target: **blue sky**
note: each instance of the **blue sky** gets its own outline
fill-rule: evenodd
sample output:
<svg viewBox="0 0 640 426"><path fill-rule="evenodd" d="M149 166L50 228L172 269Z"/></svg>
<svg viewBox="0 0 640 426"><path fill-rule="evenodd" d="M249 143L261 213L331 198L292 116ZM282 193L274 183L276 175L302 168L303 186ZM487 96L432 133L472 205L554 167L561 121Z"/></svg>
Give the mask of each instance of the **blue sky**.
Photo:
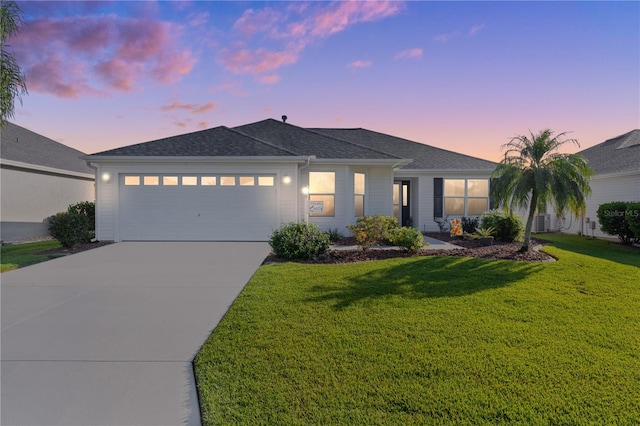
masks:
<svg viewBox="0 0 640 426"><path fill-rule="evenodd" d="M640 3L634 2L271 2L145 2L19 2L26 19L19 36L9 42L26 74L29 94L16 109L15 123L88 153L222 125L230 127L286 114L292 124L308 127L362 127L492 160L499 160L502 145L515 135L550 128L556 131L570 131L584 148L640 127Z"/></svg>

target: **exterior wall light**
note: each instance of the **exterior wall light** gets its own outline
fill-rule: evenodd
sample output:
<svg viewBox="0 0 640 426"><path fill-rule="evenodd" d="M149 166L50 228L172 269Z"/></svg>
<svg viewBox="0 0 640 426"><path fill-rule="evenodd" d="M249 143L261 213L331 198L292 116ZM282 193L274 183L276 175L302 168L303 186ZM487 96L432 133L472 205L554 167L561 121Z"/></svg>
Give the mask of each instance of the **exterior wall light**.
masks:
<svg viewBox="0 0 640 426"><path fill-rule="evenodd" d="M102 182L109 182L111 179L111 174L106 172L101 175Z"/></svg>
<svg viewBox="0 0 640 426"><path fill-rule="evenodd" d="M285 175L282 180L284 184L290 184L291 182L291 177L287 175Z"/></svg>

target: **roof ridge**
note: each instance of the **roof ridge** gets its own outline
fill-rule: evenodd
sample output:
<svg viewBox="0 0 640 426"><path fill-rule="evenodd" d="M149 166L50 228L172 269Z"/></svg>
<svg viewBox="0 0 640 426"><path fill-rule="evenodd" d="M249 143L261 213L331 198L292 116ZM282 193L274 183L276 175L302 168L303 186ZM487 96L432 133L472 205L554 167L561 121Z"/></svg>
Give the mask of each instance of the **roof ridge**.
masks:
<svg viewBox="0 0 640 426"><path fill-rule="evenodd" d="M351 141L346 140L332 136L324 134L321 132L316 131L309 128L304 128L297 126L295 126L311 133L317 134L338 141L362 148L381 154L393 157L397 159L405 159L402 157L398 157L397 155L393 154L373 148L358 144ZM337 130L366 130L361 128L354 128L352 129L334 129Z"/></svg>
<svg viewBox="0 0 640 426"><path fill-rule="evenodd" d="M352 129L335 129L338 130L361 130L392 138L402 140L410 143L422 145L433 149L466 157L471 159L484 161L489 163L498 164L492 161L462 153L442 148L428 144L411 140L404 138L372 130L364 128L354 128Z"/></svg>
<svg viewBox="0 0 640 426"><path fill-rule="evenodd" d="M245 137L247 137L257 141L261 143L282 151L287 152L295 156L299 156L299 154L288 149L281 147L275 145L261 139L245 133L235 129L236 128L226 128L229 130ZM265 121L267 120L262 120ZM242 126L237 126L240 127Z"/></svg>

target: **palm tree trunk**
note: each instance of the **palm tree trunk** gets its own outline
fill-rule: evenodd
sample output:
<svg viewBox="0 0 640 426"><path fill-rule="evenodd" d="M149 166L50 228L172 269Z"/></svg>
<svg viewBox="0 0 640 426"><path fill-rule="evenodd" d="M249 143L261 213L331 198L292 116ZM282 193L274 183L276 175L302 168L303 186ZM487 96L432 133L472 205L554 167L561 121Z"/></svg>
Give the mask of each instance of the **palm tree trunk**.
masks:
<svg viewBox="0 0 640 426"><path fill-rule="evenodd" d="M529 213L527 219L523 244L519 252L525 252L529 251L531 232L536 209L537 209L537 199L538 197L536 192L534 191L532 195L531 202L529 208Z"/></svg>

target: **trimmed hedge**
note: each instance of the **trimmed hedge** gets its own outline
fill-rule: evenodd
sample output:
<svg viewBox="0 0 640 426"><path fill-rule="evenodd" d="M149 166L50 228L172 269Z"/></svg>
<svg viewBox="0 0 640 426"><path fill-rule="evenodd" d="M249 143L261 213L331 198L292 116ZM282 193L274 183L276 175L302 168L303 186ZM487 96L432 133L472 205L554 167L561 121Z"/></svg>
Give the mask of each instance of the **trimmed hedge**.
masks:
<svg viewBox="0 0 640 426"><path fill-rule="evenodd" d="M608 234L617 236L623 244L630 244L636 241L640 240L640 235L637 231L640 227L640 203L632 202L624 202L620 201L605 203L600 205L597 211L597 216L600 223L600 227L603 232Z"/></svg>
<svg viewBox="0 0 640 426"><path fill-rule="evenodd" d="M394 231L398 229L399 223L397 218L390 216L374 215L376 216L364 216L358 218L355 225L348 225L347 228L352 232L357 243L365 250L374 245L385 244L391 244Z"/></svg>
<svg viewBox="0 0 640 426"><path fill-rule="evenodd" d="M89 222L86 215L75 213L61 212L48 218L49 224L49 230L52 237L60 242L63 247L70 248L78 244L90 241L93 234L89 229Z"/></svg>
<svg viewBox="0 0 640 426"><path fill-rule="evenodd" d="M417 229L412 227L402 227L393 231L391 242L395 245L404 249L409 252L414 253L424 246L425 246L423 234Z"/></svg>
<svg viewBox="0 0 640 426"><path fill-rule="evenodd" d="M490 210L483 214L480 219L481 227L479 228L486 229L493 228L494 232L493 235L497 240L507 242L522 241L525 227L521 217L512 213L506 214L499 210Z"/></svg>
<svg viewBox="0 0 640 426"><path fill-rule="evenodd" d="M48 218L50 235L57 240L66 248L70 248L81 243L90 242L95 235L95 203L86 201L73 204L68 206L67 212L61 212Z"/></svg>
<svg viewBox="0 0 640 426"><path fill-rule="evenodd" d="M315 256L324 254L328 250L330 243L329 235L325 232L319 230L315 224L309 223L310 224L292 222L282 225L272 233L269 243L272 249L277 256L285 259L294 260L302 260L309 259Z"/></svg>

